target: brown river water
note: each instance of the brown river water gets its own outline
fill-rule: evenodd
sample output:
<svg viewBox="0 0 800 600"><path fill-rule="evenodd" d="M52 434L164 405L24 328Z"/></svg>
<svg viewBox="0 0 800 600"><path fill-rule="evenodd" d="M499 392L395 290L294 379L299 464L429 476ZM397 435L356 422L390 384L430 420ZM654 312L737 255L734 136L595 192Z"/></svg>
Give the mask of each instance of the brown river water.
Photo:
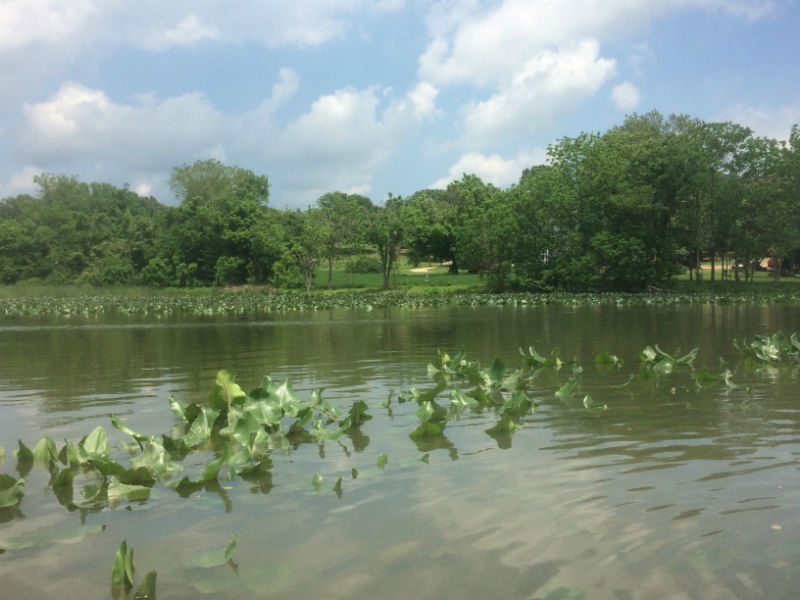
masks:
<svg viewBox="0 0 800 600"><path fill-rule="evenodd" d="M50 488L48 471L36 467L25 476L24 496L18 506L0 509L0 599L110 597L113 557L122 538L135 549L136 580L155 569L159 598L540 598L548 600L605 599L786 599L800 597L800 361L761 366L744 364L731 341L761 334L800 332L800 307L781 305L604 306L458 307L315 312L258 318L39 320L0 320L0 443L5 455L0 472L15 477L17 439L32 448L45 433L60 447L103 425L116 458L125 463L127 436L111 427L112 414L139 431L170 434L177 425L168 403L170 393L185 402L204 402L213 388L217 369L230 369L244 389L258 385L263 375L290 380L302 400L315 390L345 411L357 400L365 401L373 418L362 426L360 437L273 451L271 476L256 483L233 479L182 497L159 481L147 500L81 505L78 487L74 509L60 505ZM492 410L468 411L446 425L445 436L429 448L408 436L419 423L412 403L378 406L391 395L432 385L425 369L439 348L489 364L496 355L512 367L530 344L544 355L553 349L582 367L581 386L592 402L562 402L553 394L567 379L573 366L543 373L529 393L537 406L511 435L493 437L485 431L499 420ZM736 389L718 382L699 388L687 371L656 380L627 379L639 372L639 352L655 344L667 352L700 348L693 366L715 374L730 368ZM224 547L236 533L238 542L232 562L204 567L196 557ZM604 351L625 360L620 368L598 368L594 357ZM214 456L198 454L184 460L185 470L194 472ZM318 490L310 483L315 472L323 478ZM383 469L376 464L380 453L389 457ZM332 488L341 476L341 496Z"/></svg>

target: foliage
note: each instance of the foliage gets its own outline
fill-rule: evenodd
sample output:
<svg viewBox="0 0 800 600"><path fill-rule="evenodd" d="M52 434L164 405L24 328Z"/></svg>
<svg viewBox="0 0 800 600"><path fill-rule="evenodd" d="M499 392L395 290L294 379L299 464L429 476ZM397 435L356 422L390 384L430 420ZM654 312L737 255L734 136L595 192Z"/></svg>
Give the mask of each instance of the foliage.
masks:
<svg viewBox="0 0 800 600"><path fill-rule="evenodd" d="M755 136L750 129L731 122L706 122L683 115L663 116L656 112L634 114L604 133L585 133L560 139L548 149L547 164L525 168L517 185L501 190L470 173L449 184L446 190L421 190L404 199L390 196L383 206L375 206L364 196L336 191L320 195L314 207L305 210L269 209L269 178L211 159L175 167L169 182L179 206L168 206L106 183L86 183L58 174L37 175L38 193L0 199L0 285L35 281L53 284L76 282L94 286L141 284L154 287L265 284L293 287L299 277L307 292L312 286L317 265L327 261L327 288L334 288L334 264L355 248L376 252L381 263L382 289L388 289L402 248L413 266L425 261L446 264L453 275L464 269L483 275L490 291L517 290L587 292L674 289L675 277L685 270L695 283L707 278L723 280L752 281L764 258L774 260L773 280L795 275L800 257L800 211L796 210L800 183L800 128L793 126L786 142ZM709 274L699 268L705 259L712 263Z"/></svg>
<svg viewBox="0 0 800 600"><path fill-rule="evenodd" d="M126 541L122 540L116 553L112 569L111 584L113 598L130 598L130 592L134 584L134 549L128 547ZM150 571L143 579L133 596L134 599L155 598L156 582L157 575L155 571Z"/></svg>

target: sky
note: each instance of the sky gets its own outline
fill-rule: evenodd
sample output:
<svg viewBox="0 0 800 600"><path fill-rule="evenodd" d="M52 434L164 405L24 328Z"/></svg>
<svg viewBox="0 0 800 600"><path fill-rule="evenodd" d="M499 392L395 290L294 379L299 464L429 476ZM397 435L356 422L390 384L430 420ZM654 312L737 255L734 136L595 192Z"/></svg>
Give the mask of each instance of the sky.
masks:
<svg viewBox="0 0 800 600"><path fill-rule="evenodd" d="M228 0L219 3L205 0L0 0L0 198L38 191L32 177L43 172L77 176L80 180L109 182L175 205L168 183L172 168L212 158L269 177L271 207L305 208L329 191L364 194L378 205L390 194L406 196L425 188L443 188L466 172L502 188L515 184L524 168L545 162L548 144L586 132L604 132L634 113L684 114L708 121L734 121L753 129L756 134L784 140L800 119L800 0Z"/></svg>

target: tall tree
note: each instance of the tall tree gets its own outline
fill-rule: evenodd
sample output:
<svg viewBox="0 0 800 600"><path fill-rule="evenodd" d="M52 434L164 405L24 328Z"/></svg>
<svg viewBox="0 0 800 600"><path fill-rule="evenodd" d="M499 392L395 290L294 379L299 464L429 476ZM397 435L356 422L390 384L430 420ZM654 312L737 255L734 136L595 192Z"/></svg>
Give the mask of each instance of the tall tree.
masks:
<svg viewBox="0 0 800 600"><path fill-rule="evenodd" d="M224 164L212 159L174 168L169 184L180 202L180 212L173 231L178 242L176 256L170 257L177 271L188 279L180 282L187 285L192 280L205 285L249 282L262 283L271 271L271 263L264 265L265 261L273 261L279 252L280 240L270 245L263 235L263 229L275 229L275 216L268 210L269 184L267 177L256 175L252 171Z"/></svg>
<svg viewBox="0 0 800 600"><path fill-rule="evenodd" d="M401 244L404 238L404 226L402 218L403 198L390 195L382 206L375 207L371 212L368 228L368 240L376 246L382 266L383 289L389 289L390 283L390 276L395 266Z"/></svg>
<svg viewBox="0 0 800 600"><path fill-rule="evenodd" d="M328 290L333 288L333 261L340 256L344 249L360 243L364 240L366 232L366 220L369 213L374 207L369 199L363 196L355 194L348 194L337 191L323 195L317 201L319 219L323 227L322 236L322 253L328 264Z"/></svg>

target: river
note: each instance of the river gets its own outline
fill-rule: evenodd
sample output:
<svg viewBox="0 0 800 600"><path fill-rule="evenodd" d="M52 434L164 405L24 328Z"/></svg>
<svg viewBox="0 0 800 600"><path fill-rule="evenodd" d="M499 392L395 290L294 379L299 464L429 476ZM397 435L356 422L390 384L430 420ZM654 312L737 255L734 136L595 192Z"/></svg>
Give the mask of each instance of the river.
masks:
<svg viewBox="0 0 800 600"><path fill-rule="evenodd" d="M49 486L50 473L36 466L26 476L21 504L0 510L0 586L2 598L108 598L114 554L122 538L135 550L136 580L156 569L159 597L369 598L720 599L793 599L800 584L800 406L797 391L800 363L749 366L741 360L731 341L761 334L800 331L800 309L785 305L616 306L606 305L398 309L324 311L253 318L0 320L0 444L6 452L0 472L15 477L17 439L32 448L43 435L75 443L99 424L106 429L114 454L125 462L127 436L110 426L112 414L140 432L176 434L177 422L167 402L171 393L184 402L204 402L213 388L217 369L229 369L244 389L257 386L264 375L289 380L302 400L315 390L344 411L363 399L371 416L358 437L274 451L270 476L255 483L236 478L182 497L159 481L147 500L82 504L77 486L72 509L60 505ZM565 363L560 370L544 369L530 393L536 408L506 437L485 433L499 419L493 410L467 410L447 424L445 436L430 446L408 437L418 423L415 403L398 403L396 394L432 386L425 369L440 348L452 354L460 350L487 366L496 355L512 368L530 345L544 355L555 349ZM716 381L699 388L689 369L652 381L640 378L639 352L657 344L664 352L700 350L693 367L715 375L729 368L737 388ZM225 547L236 533L237 545L232 562L204 567L199 557ZM553 394L580 365L581 395L565 403ZM191 454L183 463L188 472L214 457L210 452ZM596 365L595 356L603 351L621 358L621 366Z"/></svg>

